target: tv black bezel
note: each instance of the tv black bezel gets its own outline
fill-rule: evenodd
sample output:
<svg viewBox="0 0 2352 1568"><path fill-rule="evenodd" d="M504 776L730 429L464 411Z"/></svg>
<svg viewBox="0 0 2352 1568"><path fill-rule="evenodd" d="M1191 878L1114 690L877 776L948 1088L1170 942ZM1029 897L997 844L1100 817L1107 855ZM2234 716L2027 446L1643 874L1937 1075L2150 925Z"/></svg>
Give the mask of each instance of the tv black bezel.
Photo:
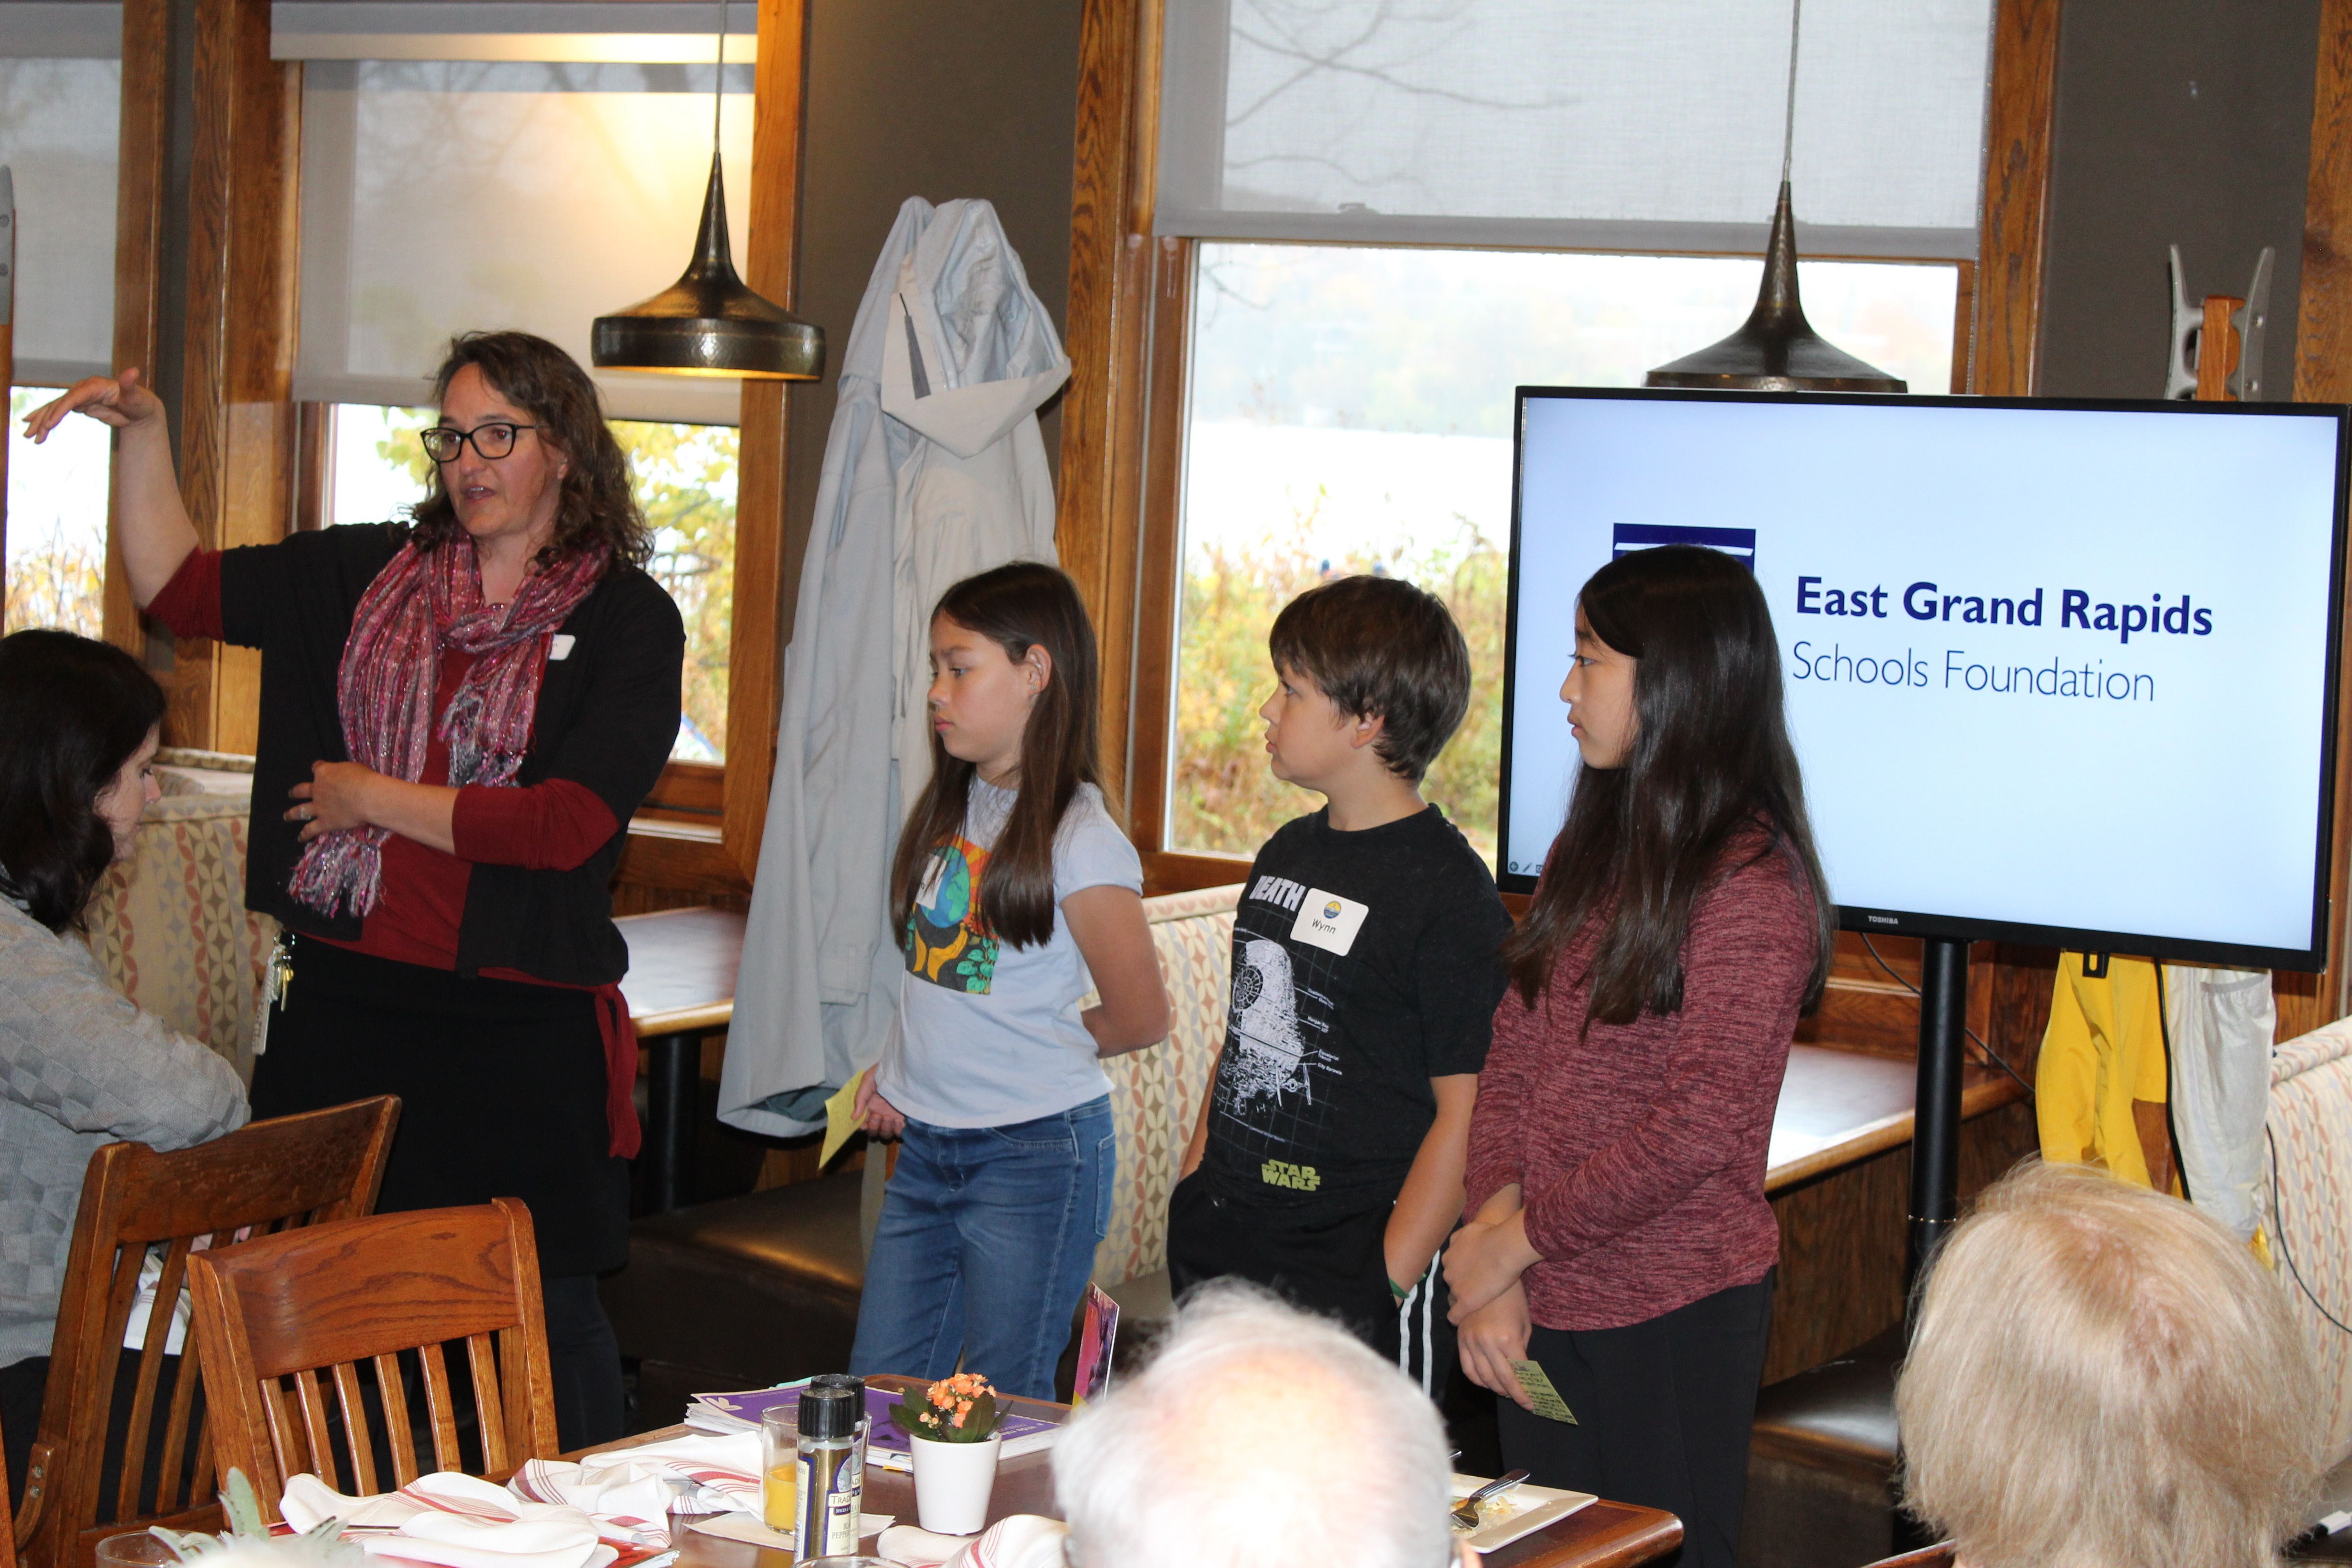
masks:
<svg viewBox="0 0 2352 1568"><path fill-rule="evenodd" d="M2345 618L2347 487L2352 487L2352 407L2338 405L2065 398L2031 398L1524 385L1515 388L1512 489L1498 798L1496 882L1505 892L1532 893L1538 878L1508 871L1519 603L1526 419L1529 400L1822 404L2156 413L2189 417L2276 416L2328 418L2336 424L2336 468L2331 536L2328 637L2322 710L2318 820L2315 844L2310 946L2302 950L1856 906L1839 906L1840 929L1880 935L2000 942L2208 963L2309 972L2326 969L2332 889L2336 731Z"/></svg>

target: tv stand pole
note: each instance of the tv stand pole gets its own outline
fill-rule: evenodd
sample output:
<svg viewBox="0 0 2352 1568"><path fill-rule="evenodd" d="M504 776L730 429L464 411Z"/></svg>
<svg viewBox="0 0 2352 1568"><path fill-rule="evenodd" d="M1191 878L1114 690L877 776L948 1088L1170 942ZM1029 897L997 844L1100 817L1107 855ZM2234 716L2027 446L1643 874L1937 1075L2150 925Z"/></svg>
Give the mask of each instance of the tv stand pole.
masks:
<svg viewBox="0 0 2352 1568"><path fill-rule="evenodd" d="M1907 1282L1915 1287L1922 1271L1957 1220L1958 1149L1968 982L1969 943L1960 941L1931 938L1924 940L1909 1212Z"/></svg>

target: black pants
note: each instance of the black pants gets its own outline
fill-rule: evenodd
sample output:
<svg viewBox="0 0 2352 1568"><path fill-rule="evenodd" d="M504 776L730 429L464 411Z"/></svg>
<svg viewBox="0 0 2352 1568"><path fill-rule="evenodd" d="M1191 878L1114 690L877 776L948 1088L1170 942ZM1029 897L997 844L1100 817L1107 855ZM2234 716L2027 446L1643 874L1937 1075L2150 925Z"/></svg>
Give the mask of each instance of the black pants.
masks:
<svg viewBox="0 0 2352 1568"><path fill-rule="evenodd" d="M594 1275L575 1275L541 1279L559 1445L566 1452L617 1439L626 1432L625 1397L615 1334L599 1300Z"/></svg>
<svg viewBox="0 0 2352 1568"><path fill-rule="evenodd" d="M1171 1286L1178 1294L1212 1279L1240 1278L1266 1287L1308 1310L1338 1319L1384 1358L1394 1362L1441 1404L1454 1356L1453 1330L1446 1319L1448 1299L1435 1262L1402 1307L1391 1289L1383 1244L1394 1200L1336 1214L1252 1204L1216 1190L1205 1173L1196 1172L1171 1192L1168 1247Z"/></svg>
<svg viewBox="0 0 2352 1568"><path fill-rule="evenodd" d="M1575 1426L1544 1419L1503 1398L1496 1401L1503 1458L1507 1466L1528 1468L1535 1483L1673 1511L1685 1524L1680 1568L1732 1568L1740 1526L1752 1423L1777 1270L1753 1283L1725 1289L1643 1323L1598 1331L1533 1330L1528 1355L1542 1366L1577 1419Z"/></svg>

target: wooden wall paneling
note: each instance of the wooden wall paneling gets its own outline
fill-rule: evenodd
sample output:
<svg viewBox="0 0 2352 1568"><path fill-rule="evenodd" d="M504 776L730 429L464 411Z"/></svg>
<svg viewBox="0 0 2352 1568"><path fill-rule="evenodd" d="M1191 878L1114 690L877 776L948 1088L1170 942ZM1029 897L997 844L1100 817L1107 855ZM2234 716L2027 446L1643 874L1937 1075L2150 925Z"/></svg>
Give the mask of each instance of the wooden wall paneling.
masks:
<svg viewBox="0 0 2352 1568"><path fill-rule="evenodd" d="M2304 238L2294 395L2299 401L2352 404L2352 0L2322 0ZM2346 902L2352 886L2352 756L2344 742L2352 737L2352 638L2347 638L2339 671L2337 752L2330 884L2335 895L2328 932L2329 968L2319 976L2275 973L2273 986L2278 1014L2277 1039L2286 1040L2352 1011L2352 963L2347 960ZM2338 612L2352 619L2352 601Z"/></svg>
<svg viewBox="0 0 2352 1568"><path fill-rule="evenodd" d="M1972 390L1985 395L2028 395L2033 393L2047 234L2053 120L2060 0L1997 0L1976 298Z"/></svg>
<svg viewBox="0 0 2352 1568"><path fill-rule="evenodd" d="M1139 549L1127 805L1130 838L1147 855L1164 850L1174 712L1177 620L1181 605L1182 444L1187 402L1185 387L1194 248L1192 240L1168 237L1153 246L1156 270L1149 356L1149 388L1143 458L1143 507Z"/></svg>
<svg viewBox="0 0 2352 1568"><path fill-rule="evenodd" d="M1077 583L1096 626L1103 654L1102 739L1107 778L1115 795L1124 795L1129 775L1144 426L1149 384L1147 363L1155 249L1147 243L1155 196L1160 0L1086 0L1083 16L1073 193L1071 266L1065 342L1074 368L1063 407L1057 545L1063 566Z"/></svg>
<svg viewBox="0 0 2352 1568"><path fill-rule="evenodd" d="M187 335L180 425L182 487L201 541L211 549L270 542L284 536L292 520L295 455L291 386L299 254L296 223L301 67L271 59L269 0L197 0L194 45L194 118L188 210ZM172 743L248 752L256 744L260 664L255 650L189 644L179 648L173 681Z"/></svg>
<svg viewBox="0 0 2352 1568"><path fill-rule="evenodd" d="M124 0L114 288L112 369L137 367L152 374L160 343L163 199L169 178L172 17L172 0ZM107 640L143 658L146 640L119 550L110 542L105 571L102 632Z"/></svg>
<svg viewBox="0 0 2352 1568"><path fill-rule="evenodd" d="M1769 1384L1849 1352L1899 1321L1903 1314L1910 1150L1907 1142L1803 1184L1773 1194L1771 1201L1781 1232L1780 1274L1761 1381ZM1963 1205L2037 1146L2032 1104L2019 1100L1964 1121L1961 1129L1959 1189Z"/></svg>

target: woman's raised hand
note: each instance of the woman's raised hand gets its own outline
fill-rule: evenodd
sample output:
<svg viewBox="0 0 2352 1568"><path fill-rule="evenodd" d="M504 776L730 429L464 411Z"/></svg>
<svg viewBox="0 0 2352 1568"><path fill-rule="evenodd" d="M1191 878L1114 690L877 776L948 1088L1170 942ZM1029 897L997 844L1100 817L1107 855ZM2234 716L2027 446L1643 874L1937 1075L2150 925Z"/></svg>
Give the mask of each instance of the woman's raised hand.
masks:
<svg viewBox="0 0 2352 1568"><path fill-rule="evenodd" d="M118 377L98 376L83 379L57 398L26 415L25 431L38 444L70 413L79 412L117 429L164 418L164 405L143 384L140 369L131 368Z"/></svg>

